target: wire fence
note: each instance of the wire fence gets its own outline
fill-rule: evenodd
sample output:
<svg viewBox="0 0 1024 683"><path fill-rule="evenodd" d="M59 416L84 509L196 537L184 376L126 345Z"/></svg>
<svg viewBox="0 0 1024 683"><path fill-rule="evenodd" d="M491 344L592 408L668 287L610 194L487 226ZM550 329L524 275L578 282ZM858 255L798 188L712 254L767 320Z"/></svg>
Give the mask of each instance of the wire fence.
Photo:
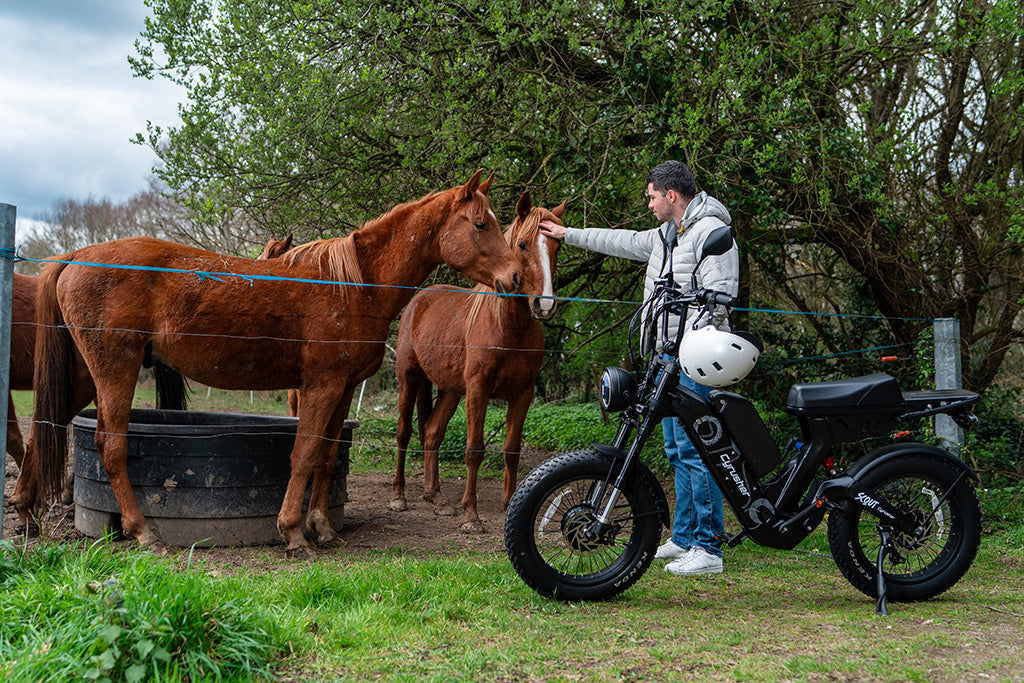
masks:
<svg viewBox="0 0 1024 683"><path fill-rule="evenodd" d="M421 291L428 287L416 286L386 285L303 278L293 278L271 275L240 274L224 271L189 270L159 267L29 258L20 256L18 249L0 249L0 257L14 262L25 261L74 264L79 266L170 273L194 276L201 282L221 283L232 278L238 278L252 285L257 281L278 282L291 282L339 287L388 288ZM394 352L395 332L393 328L387 339L372 341L341 339L307 339L258 335L214 335L184 331L163 333L178 337L212 337L248 341L335 345L358 344L381 344ZM778 365L787 365L862 355L876 354L914 347L916 343L907 343L881 346L871 346L832 353L770 361ZM736 307L734 311L757 315L814 316L829 318L862 319L885 321L893 319L872 315L818 312ZM608 305L613 304L638 307L643 302L637 301L597 299L582 297L554 296L560 304ZM90 331L105 331L156 336L162 333L141 329L112 328L77 328ZM470 346L460 344L450 346L437 344L435 348L466 348L487 349L513 352L518 349L498 346ZM517 297L522 295L473 290L473 296ZM561 348L545 348L544 353L550 355L566 354L567 348L564 344ZM864 361L874 365L878 362L897 360L898 356L890 355ZM931 318L900 318L908 322L935 323ZM40 325L34 321L14 320L11 325ZM386 445L382 442L372 446L379 448L393 447L394 443L389 441ZM610 358L621 358L622 352L607 352ZM197 435L191 438L209 438L210 435ZM490 434L488 441L488 448L494 435ZM410 454L421 452L410 448ZM323 435L308 435L327 439ZM443 452L442 457L452 454Z"/></svg>

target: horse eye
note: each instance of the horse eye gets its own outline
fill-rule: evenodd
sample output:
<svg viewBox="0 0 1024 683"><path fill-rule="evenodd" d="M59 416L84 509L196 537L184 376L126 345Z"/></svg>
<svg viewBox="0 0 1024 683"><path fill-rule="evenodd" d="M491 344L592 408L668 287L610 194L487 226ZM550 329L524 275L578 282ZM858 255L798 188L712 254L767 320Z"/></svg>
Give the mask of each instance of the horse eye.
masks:
<svg viewBox="0 0 1024 683"><path fill-rule="evenodd" d="M520 241L518 245L519 249L523 251L527 250L527 245L525 241Z"/></svg>
<svg viewBox="0 0 1024 683"><path fill-rule="evenodd" d="M482 222L476 222L475 224L475 228L479 231L485 231L487 228L486 223Z"/></svg>

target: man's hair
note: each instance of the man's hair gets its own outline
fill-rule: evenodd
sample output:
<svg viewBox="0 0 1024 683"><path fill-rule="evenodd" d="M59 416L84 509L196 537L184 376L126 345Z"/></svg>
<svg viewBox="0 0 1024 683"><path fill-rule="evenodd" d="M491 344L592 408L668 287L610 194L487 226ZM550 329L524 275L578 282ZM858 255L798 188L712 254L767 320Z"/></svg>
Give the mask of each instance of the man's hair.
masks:
<svg viewBox="0 0 1024 683"><path fill-rule="evenodd" d="M696 183L692 172L685 162L671 160L660 163L647 174L647 184L652 185L655 190L663 193L673 189L685 199L693 199L696 194Z"/></svg>

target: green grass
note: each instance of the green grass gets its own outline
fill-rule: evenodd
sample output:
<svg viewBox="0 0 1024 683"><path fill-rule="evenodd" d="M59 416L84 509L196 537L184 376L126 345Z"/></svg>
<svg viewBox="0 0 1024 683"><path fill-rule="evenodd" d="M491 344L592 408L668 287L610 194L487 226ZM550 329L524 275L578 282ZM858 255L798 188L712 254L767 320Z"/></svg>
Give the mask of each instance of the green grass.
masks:
<svg viewBox="0 0 1024 683"><path fill-rule="evenodd" d="M941 597L924 603L890 604L890 617L876 617L873 602L850 587L835 568L820 530L793 552L772 551L748 543L726 551L726 573L705 579L679 579L653 567L634 587L612 602L564 605L538 596L521 582L502 553L428 557L415 550L349 555L343 548L301 564L271 556L257 570L201 563L187 553L160 559L124 544L44 545L26 552L5 541L0 546L0 680L38 680L615 681L685 680L728 681L848 681L1019 680L1019 662L1024 656L1024 602L1019 587L1024 568L1024 531L1019 490L980 491L988 520L980 554L965 578ZM394 406L375 397L364 403L352 451L353 471L393 468ZM597 429L599 414L566 414L556 406L539 408L526 433L554 450L569 450ZM281 392L234 392L194 390L192 409L281 414L288 410ZM489 456L483 475L500 476L497 457ZM460 442L457 455L441 465L462 474ZM500 451L500 431L489 447Z"/></svg>
<svg viewBox="0 0 1024 683"><path fill-rule="evenodd" d="M0 544L0 677L7 681L78 680L107 681L261 679L269 674L268 665L286 645L285 633L276 616L239 590L225 596L198 572L176 572L172 566L143 553L114 553L105 540L83 548L46 544L29 551L18 550L7 540Z"/></svg>
<svg viewBox="0 0 1024 683"><path fill-rule="evenodd" d="M84 549L47 545L25 555L6 544L0 552L0 676L6 680L80 680L92 676L117 680L217 680L328 680L448 681L851 680L894 681L958 680L983 674L987 680L1016 680L1024 642L1020 588L1008 579L1024 569L1024 552L987 537L975 566L959 584L938 599L922 603L890 605L890 617L876 617L873 602L847 585L823 551L826 541L819 532L806 541L802 552L779 552L746 545L727 552L725 574L703 579L679 579L652 567L637 585L615 600L603 603L565 604L539 597L519 581L503 554L432 557L394 551L351 557L342 551L304 564L285 561L257 573L188 561L188 552L166 560L135 550L121 552L101 543Z"/></svg>

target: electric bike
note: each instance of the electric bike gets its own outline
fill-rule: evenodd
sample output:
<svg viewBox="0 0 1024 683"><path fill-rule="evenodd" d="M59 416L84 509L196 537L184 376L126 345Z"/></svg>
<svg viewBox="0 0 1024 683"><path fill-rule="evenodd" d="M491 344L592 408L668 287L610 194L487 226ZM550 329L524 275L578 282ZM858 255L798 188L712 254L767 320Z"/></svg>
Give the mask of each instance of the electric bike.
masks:
<svg viewBox="0 0 1024 683"><path fill-rule="evenodd" d="M750 334L719 331L716 339L681 333L686 325L680 321L679 332L660 353L652 353L642 379L620 368L607 368L601 377L599 402L605 411L622 413L613 443L556 455L539 465L520 483L507 508L504 532L508 556L521 579L540 594L562 600L603 600L619 594L635 583L650 566L661 538L661 526L671 527L670 509L660 482L639 455L664 416L679 419L742 528L727 543L732 547L747 539L770 548L792 549L827 517L828 544L837 568L856 589L877 600L876 612L887 614L886 602L929 600L954 585L969 569L978 549L982 530L980 505L973 486L978 476L961 460L947 451L921 443L898 441L874 450L844 469L836 465L835 445L891 434L901 422L945 412L961 427L969 430L978 420L970 410L980 395L964 390L902 391L894 377L882 373L834 381L796 384L790 388L785 409L797 418L801 433L784 456L750 400L722 388L745 376L756 362L760 342ZM726 293L696 288L696 276L684 292L668 276L659 281L630 326L630 336L653 319L667 331L669 314L685 322L691 306L709 316L717 306L735 307L735 300ZM726 225L708 235L699 262L732 248L732 233ZM678 383L681 371L712 388L707 399ZM703 342L687 351L688 336Z"/></svg>

